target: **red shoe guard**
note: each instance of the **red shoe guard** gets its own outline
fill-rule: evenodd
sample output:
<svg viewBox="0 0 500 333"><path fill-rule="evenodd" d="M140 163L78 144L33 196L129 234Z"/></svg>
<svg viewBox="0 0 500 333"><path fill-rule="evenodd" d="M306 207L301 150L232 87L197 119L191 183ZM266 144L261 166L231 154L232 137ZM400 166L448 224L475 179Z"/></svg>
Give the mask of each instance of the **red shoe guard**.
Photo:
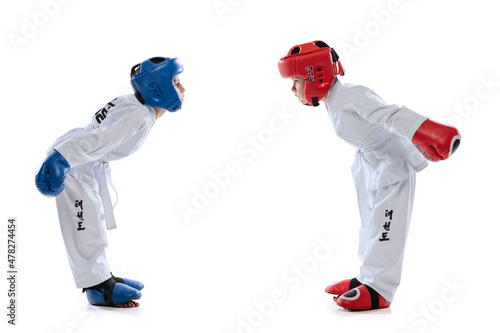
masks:
<svg viewBox="0 0 500 333"><path fill-rule="evenodd" d="M362 285L347 292L338 298L337 305L349 310L366 310L387 308L392 304L389 302L372 288L366 285Z"/></svg>
<svg viewBox="0 0 500 333"><path fill-rule="evenodd" d="M361 283L355 278L351 279L347 279L342 281L337 282L326 287L325 292L328 293L336 295L342 295L352 289L361 285Z"/></svg>

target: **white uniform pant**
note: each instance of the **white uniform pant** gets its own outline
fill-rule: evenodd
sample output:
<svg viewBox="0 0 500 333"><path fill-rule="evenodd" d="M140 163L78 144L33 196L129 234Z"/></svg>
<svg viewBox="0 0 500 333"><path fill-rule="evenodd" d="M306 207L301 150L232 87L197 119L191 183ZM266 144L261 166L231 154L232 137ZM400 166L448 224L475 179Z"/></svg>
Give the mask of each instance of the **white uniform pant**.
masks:
<svg viewBox="0 0 500 333"><path fill-rule="evenodd" d="M366 161L362 152L358 152L352 170L356 189L361 220L361 227L359 233L359 245L358 256L361 262L360 272L357 278L360 282L370 286L390 302L392 302L401 279L403 259L410 223L415 191L415 172L405 161L403 167L398 167L399 174L404 170L408 176L391 184L376 188L368 189L366 179L373 171L371 163Z"/></svg>
<svg viewBox="0 0 500 333"><path fill-rule="evenodd" d="M95 190L94 167L98 162L84 164L72 169L67 174L64 191L56 197L56 201L60 225L70 265L77 288L84 288L96 285L110 278L111 274L105 254L107 246L106 225L100 197Z"/></svg>

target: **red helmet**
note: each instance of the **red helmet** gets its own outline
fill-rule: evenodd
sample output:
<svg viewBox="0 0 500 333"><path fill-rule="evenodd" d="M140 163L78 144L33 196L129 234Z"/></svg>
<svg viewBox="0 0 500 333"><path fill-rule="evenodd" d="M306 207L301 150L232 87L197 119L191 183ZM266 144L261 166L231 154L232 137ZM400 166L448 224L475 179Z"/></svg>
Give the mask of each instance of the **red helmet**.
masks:
<svg viewBox="0 0 500 333"><path fill-rule="evenodd" d="M283 78L302 77L305 79L305 87L304 92L308 105L318 106L320 101L327 93L337 75L344 75L344 70L335 51L322 41L315 41L313 42L298 45L291 48L287 55L280 59L278 65L280 73Z"/></svg>

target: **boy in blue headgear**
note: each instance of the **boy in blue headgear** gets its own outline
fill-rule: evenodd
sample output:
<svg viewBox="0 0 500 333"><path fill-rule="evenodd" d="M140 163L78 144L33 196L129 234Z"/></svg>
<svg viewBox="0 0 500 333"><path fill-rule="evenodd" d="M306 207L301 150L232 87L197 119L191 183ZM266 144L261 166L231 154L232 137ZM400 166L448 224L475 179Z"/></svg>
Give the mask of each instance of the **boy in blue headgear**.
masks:
<svg viewBox="0 0 500 333"><path fill-rule="evenodd" d="M177 58L154 57L134 66L131 72L131 83L135 94L121 96L111 101L94 115L91 123L84 127L71 130L56 140L49 150L48 155L36 176L36 185L41 193L50 197L56 197L59 220L68 257L77 288L83 288L91 304L127 308L140 306L135 300L141 297L142 283L130 279L114 277L111 273L105 254L107 246L106 230L116 228L113 213L113 207L108 190L108 183L113 187L110 177L109 162L128 156L138 150L146 140L155 121L168 111L173 112L181 109L185 90L180 82L179 75L183 70L183 66Z"/></svg>

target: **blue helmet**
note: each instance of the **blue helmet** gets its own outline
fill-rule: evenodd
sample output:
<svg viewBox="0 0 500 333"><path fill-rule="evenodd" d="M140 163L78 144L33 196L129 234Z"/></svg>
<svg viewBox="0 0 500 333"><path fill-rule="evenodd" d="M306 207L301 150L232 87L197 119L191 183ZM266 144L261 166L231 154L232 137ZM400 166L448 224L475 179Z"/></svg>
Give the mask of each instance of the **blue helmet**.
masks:
<svg viewBox="0 0 500 333"><path fill-rule="evenodd" d="M183 72L183 66L178 58L154 57L132 67L131 74L131 83L136 96L141 103L154 107L165 109L171 112L178 111L182 105L182 101L173 83L174 77Z"/></svg>

